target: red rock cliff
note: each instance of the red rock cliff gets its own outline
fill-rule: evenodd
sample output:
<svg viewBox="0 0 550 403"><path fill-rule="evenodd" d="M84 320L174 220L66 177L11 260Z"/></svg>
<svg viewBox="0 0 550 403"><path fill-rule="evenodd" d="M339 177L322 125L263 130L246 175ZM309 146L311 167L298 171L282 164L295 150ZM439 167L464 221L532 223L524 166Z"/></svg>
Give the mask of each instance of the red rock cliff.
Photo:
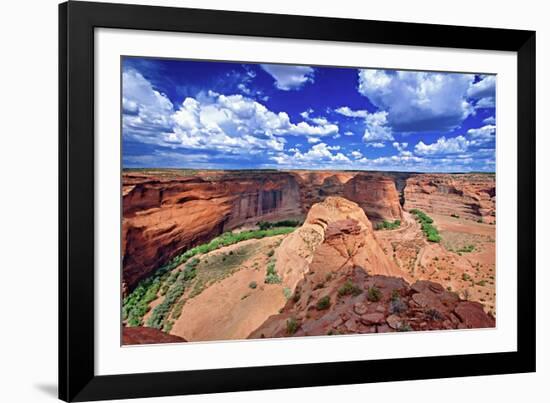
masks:
<svg viewBox="0 0 550 403"><path fill-rule="evenodd" d="M385 220L392 221L402 219L402 212L398 194L394 179L388 176L377 174L357 174L344 185L344 197L357 203L365 212L370 220L379 221Z"/></svg>
<svg viewBox="0 0 550 403"><path fill-rule="evenodd" d="M123 286L131 288L142 278L146 277L150 272L173 257L192 247L210 240L221 233L246 223L255 223L260 220L273 220L301 215L299 187L292 174L272 172L251 174L218 174L183 177L126 176L124 180L123 199L122 251L123 255Z"/></svg>
<svg viewBox="0 0 550 403"><path fill-rule="evenodd" d="M461 217L492 223L495 221L495 207L496 197L495 176L491 174L419 174L408 178L404 189L405 209L419 209L429 213L448 215L455 214Z"/></svg>

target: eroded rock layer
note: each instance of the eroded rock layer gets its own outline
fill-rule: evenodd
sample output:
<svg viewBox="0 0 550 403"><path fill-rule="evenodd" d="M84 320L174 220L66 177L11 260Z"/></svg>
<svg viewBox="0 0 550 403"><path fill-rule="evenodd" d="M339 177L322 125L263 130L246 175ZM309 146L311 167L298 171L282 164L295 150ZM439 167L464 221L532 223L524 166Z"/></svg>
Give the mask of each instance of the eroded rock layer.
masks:
<svg viewBox="0 0 550 403"><path fill-rule="evenodd" d="M487 223L495 223L495 207L496 197L495 176L491 174L419 174L408 177L404 191L404 209L419 209L429 213L448 215L455 215L465 218L480 220Z"/></svg>
<svg viewBox="0 0 550 403"><path fill-rule="evenodd" d="M391 177L378 174L357 174L344 185L344 197L357 203L365 212L370 220L380 221L384 220L393 221L402 219L402 212L398 194L394 179Z"/></svg>
<svg viewBox="0 0 550 403"><path fill-rule="evenodd" d="M350 334L379 333L406 331L483 328L495 327L495 318L484 312L481 303L462 300L456 293L445 291L441 285L427 281L419 281L411 285L401 278L378 275L370 276L362 267L350 267L333 275L333 280L326 282L321 289L309 277L299 284L299 296L289 300L281 313L270 317L264 324L251 334L249 338ZM352 284L353 290L346 294L338 290L346 290L346 284ZM324 299L329 302L321 303Z"/></svg>
<svg viewBox="0 0 550 403"><path fill-rule="evenodd" d="M495 222L495 175L471 174L440 174L370 173L327 171L196 171L174 170L129 170L123 174L123 223L122 227L123 289L132 289L143 278L175 256L194 246L207 242L223 232L245 225L253 225L259 221L272 221L290 219L303 219L313 205L331 196L343 196L357 203L372 221L403 219L401 205L406 209L419 208L429 213L450 214L486 222Z"/></svg>
<svg viewBox="0 0 550 403"><path fill-rule="evenodd" d="M255 223L262 220L274 220L298 216L302 215L299 188L294 176L289 173L269 173L241 174L212 173L208 175L169 178L149 176L142 177L134 176L125 178L123 193L123 209L124 215L122 233L123 273L124 285L130 288L156 268L178 254L190 248L210 240L223 232L247 223Z"/></svg>

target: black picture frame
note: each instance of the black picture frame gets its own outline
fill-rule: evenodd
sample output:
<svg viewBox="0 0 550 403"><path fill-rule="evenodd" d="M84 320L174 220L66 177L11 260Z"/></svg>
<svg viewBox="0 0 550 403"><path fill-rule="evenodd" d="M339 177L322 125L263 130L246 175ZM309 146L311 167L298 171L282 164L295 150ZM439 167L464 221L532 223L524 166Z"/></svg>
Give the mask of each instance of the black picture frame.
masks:
<svg viewBox="0 0 550 403"><path fill-rule="evenodd" d="M82 401L329 385L528 372L535 371L535 54L535 32L517 30L284 15L70 1L59 6L59 398L66 401ZM110 28L334 41L507 51L517 52L518 162L518 226L517 243L518 315L517 352L497 353L291 365L96 376L94 367L94 28Z"/></svg>

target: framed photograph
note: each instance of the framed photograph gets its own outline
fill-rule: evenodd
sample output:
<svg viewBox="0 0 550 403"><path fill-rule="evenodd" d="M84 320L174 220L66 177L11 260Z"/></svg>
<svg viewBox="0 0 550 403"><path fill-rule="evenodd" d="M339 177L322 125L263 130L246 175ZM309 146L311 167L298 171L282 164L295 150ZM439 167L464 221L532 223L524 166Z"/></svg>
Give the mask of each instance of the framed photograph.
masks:
<svg viewBox="0 0 550 403"><path fill-rule="evenodd" d="M59 245L59 397L66 402L528 372L535 371L535 32L529 31L81 2L59 5L60 240Z"/></svg>

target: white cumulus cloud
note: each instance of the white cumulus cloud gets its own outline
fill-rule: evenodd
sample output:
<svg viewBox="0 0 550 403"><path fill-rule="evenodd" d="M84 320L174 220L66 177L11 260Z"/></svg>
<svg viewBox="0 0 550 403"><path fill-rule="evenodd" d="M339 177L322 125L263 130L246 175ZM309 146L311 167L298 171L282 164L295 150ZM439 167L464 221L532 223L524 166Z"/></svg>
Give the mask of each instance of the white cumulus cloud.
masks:
<svg viewBox="0 0 550 403"><path fill-rule="evenodd" d="M475 109L486 108L490 108L495 106L496 86L496 76L492 75L487 75L477 82L471 84L468 90L467 95L472 98L478 100L475 105Z"/></svg>
<svg viewBox="0 0 550 403"><path fill-rule="evenodd" d="M414 150L416 154L426 156L430 155L453 154L466 152L470 144L468 140L463 136L459 136L447 139L444 135L438 139L435 143L426 144L422 141L417 143Z"/></svg>
<svg viewBox="0 0 550 403"><path fill-rule="evenodd" d="M301 88L304 84L314 81L314 69L308 66L294 66L286 65L266 64L262 64L261 68L273 77L275 81L274 83L277 88L284 91L297 90Z"/></svg>
<svg viewBox="0 0 550 403"><path fill-rule="evenodd" d="M388 122L394 131L400 132L446 130L458 127L464 119L473 113L474 109L467 100L467 92L475 77L474 75L466 74L436 73L427 72L393 71L366 69L358 71L359 83L358 90L380 109L388 112Z"/></svg>

